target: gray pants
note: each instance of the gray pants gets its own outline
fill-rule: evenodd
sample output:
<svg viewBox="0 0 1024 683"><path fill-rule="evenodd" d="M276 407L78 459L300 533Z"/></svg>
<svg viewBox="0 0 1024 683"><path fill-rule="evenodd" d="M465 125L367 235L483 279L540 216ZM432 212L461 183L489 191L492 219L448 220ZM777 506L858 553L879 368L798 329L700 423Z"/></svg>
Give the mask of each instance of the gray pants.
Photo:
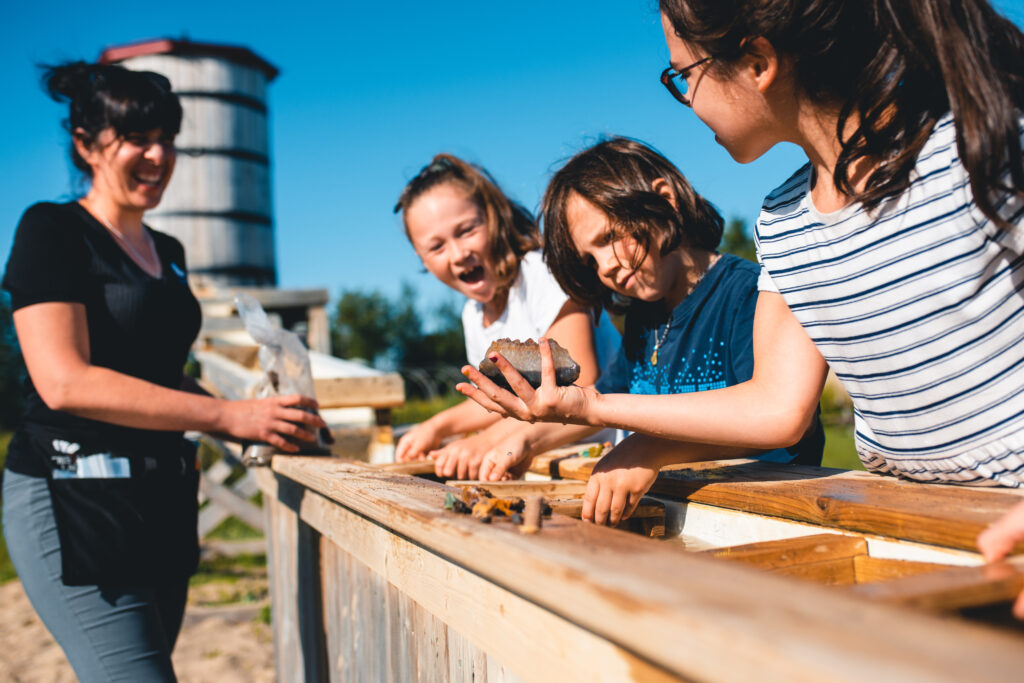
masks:
<svg viewBox="0 0 1024 683"><path fill-rule="evenodd" d="M64 651L77 677L84 683L116 681L176 681L170 656L183 618L188 585L187 580L156 588L95 586L67 586L62 583L60 547L54 515L46 480L7 471L3 473L3 525L10 556L26 593L39 616Z"/></svg>

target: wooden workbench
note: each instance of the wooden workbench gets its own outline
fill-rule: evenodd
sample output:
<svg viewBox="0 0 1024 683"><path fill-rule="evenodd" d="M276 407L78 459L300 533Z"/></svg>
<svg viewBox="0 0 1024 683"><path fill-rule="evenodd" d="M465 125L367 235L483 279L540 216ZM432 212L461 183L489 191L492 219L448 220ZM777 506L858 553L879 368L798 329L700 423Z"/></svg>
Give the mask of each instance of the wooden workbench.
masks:
<svg viewBox="0 0 1024 683"><path fill-rule="evenodd" d="M555 515L536 536L524 535L508 522L488 524L443 509L446 485L338 459L278 456L260 475L267 519L275 650L279 680L531 680L809 680L1018 680L1024 671L1024 634L890 603L922 604L897 587L894 595L872 596L858 591L887 584L832 588L714 557L715 552L687 553L681 543L656 540ZM809 468L720 463L699 465L664 474L656 488L684 509L711 508L819 531L809 520L840 531L855 525L870 539L884 533L888 543L923 545L940 536L947 552L969 557L975 532L1020 499L1002 492L915 485L875 476ZM1016 564L1000 565L1004 578L994 598L1003 599L1022 584ZM997 585L978 574L993 568L963 567L951 571L969 574L967 584ZM834 553L837 544L818 543L812 551ZM958 494L972 501L963 509L952 503ZM758 548L741 557L757 565Z"/></svg>

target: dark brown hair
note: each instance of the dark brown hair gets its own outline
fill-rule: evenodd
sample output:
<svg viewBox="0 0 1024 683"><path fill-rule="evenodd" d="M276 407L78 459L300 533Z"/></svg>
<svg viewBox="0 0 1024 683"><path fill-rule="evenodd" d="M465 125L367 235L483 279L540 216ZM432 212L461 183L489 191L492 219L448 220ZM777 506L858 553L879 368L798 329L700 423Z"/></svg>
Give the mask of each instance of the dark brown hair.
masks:
<svg viewBox="0 0 1024 683"><path fill-rule="evenodd" d="M762 37L793 64L797 86L811 100L839 107L837 135L842 147L833 176L836 188L872 209L886 198L906 191L918 155L938 119L951 110L954 118L960 159L968 173L975 203L990 220L1005 228L1010 224L997 213L992 190L1024 195L1024 171L1018 118L1024 105L1024 37L1012 23L995 12L985 0L659 0L660 9L681 39L715 57L709 68L728 71L748 48L748 38ZM854 192L849 175L852 164L863 157L879 160L862 192ZM843 134L850 119L858 123L850 135ZM1009 167L1011 187L1000 180Z"/></svg>
<svg viewBox="0 0 1024 683"><path fill-rule="evenodd" d="M422 194L435 187L447 184L460 188L484 212L491 258L494 265L499 290L507 290L518 275L520 261L527 252L539 249L541 245L540 233L533 215L522 206L508 198L486 170L449 154L442 153L435 156L429 164L407 183L394 208L395 213L402 212L406 235L409 239L408 225L405 221L405 213Z"/></svg>
<svg viewBox="0 0 1024 683"><path fill-rule="evenodd" d="M638 246L630 266L638 268L650 249L660 244L660 254L665 255L681 246L715 251L723 234L723 219L710 203L694 191L680 171L660 153L640 142L622 136L603 141L575 155L552 178L543 196L540 213L544 227L544 256L550 270L565 292L577 302L590 307L621 311L628 304L600 281L594 265L577 251L570 232L566 214L567 203L574 193L605 213L616 236L634 238ZM651 187L659 179L666 181L675 199L675 205Z"/></svg>
<svg viewBox="0 0 1024 683"><path fill-rule="evenodd" d="M42 79L44 88L55 101L68 103L68 116L64 121L64 127L73 137L80 128L83 142L90 146L102 130L112 128L118 137L160 129L164 135L173 138L179 133L182 117L182 110L179 99L173 92L170 81L162 75L146 71L133 71L117 65L93 64L79 61L53 66L44 66ZM91 176L92 170L71 144L72 164L86 175Z"/></svg>

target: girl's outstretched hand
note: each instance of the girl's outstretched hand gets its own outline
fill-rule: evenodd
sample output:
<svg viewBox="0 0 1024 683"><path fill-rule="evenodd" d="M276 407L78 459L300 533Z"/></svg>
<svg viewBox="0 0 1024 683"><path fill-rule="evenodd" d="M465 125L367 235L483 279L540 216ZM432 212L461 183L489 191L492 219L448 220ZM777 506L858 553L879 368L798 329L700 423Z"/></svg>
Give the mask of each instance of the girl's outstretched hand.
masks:
<svg viewBox="0 0 1024 683"><path fill-rule="evenodd" d="M301 449L295 441L316 442L318 429L325 428L326 424L317 413L318 405L314 399L299 395L284 395L259 399L224 401L220 421L224 427L216 430L240 439L265 442L287 452L295 452Z"/></svg>
<svg viewBox="0 0 1024 683"><path fill-rule="evenodd" d="M592 410L594 402L599 395L592 387L583 388L576 385L560 386L556 384L553 358L547 340L542 338L538 343L541 360L541 386L535 390L500 352L489 358L501 371L514 393L502 389L472 366L463 366L462 373L477 386L464 383L456 384L456 389L489 411L532 423L538 420L545 422L555 422L601 426L593 421Z"/></svg>
<svg viewBox="0 0 1024 683"><path fill-rule="evenodd" d="M977 540L977 544L986 562L994 562L1002 559L1009 554L1017 543L1024 541L1024 502L1020 502L1002 517L982 531ZM1013 607L1013 614L1019 619L1024 619L1024 591L1017 598Z"/></svg>

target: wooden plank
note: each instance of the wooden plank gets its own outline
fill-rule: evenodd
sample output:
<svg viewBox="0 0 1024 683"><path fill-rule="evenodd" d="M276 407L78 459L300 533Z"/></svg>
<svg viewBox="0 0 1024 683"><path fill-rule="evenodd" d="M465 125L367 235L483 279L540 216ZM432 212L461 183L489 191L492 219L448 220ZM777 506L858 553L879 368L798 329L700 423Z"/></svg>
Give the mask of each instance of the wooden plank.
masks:
<svg viewBox="0 0 1024 683"><path fill-rule="evenodd" d="M515 480L492 482L484 482L476 480L450 480L445 482L447 486L462 488L476 486L487 489L494 495L498 497L524 497L530 495L541 495L546 497L559 498L582 497L586 489L586 482L560 480L544 481L537 481Z"/></svg>
<svg viewBox="0 0 1024 683"><path fill-rule="evenodd" d="M856 575L853 557L840 557L819 562L800 564L784 567L774 570L773 574L812 582L826 586L848 586L856 583Z"/></svg>
<svg viewBox="0 0 1024 683"><path fill-rule="evenodd" d="M560 462L572 458L579 457L579 453L585 449L599 445L599 442L581 442L545 452L534 457L531 461L528 471L538 475L549 476L553 478L560 478L559 471Z"/></svg>
<svg viewBox="0 0 1024 683"><path fill-rule="evenodd" d="M852 594L875 601L936 610L952 610L1013 600L1024 588L1024 558L1016 557L1002 562L974 567L960 567L938 571L919 576L910 576L883 582L864 584L849 588Z"/></svg>
<svg viewBox="0 0 1024 683"><path fill-rule="evenodd" d="M434 474L435 470L435 464L433 458L428 458L423 460L404 462L385 463L376 466L382 470L398 474L418 475L429 474Z"/></svg>
<svg viewBox="0 0 1024 683"><path fill-rule="evenodd" d="M398 373L389 373L377 376L357 377L314 378L314 387L317 401L324 408L361 407L387 408L401 406L405 403L404 382Z"/></svg>
<svg viewBox="0 0 1024 683"><path fill-rule="evenodd" d="M259 507L249 501L230 488L214 482L202 475L200 481L200 490L209 499L211 504L218 506L257 530L264 530L264 517Z"/></svg>
<svg viewBox="0 0 1024 683"><path fill-rule="evenodd" d="M817 534L801 537L761 542L714 549L702 552L707 555L718 558L731 560L762 569L773 570L799 565L841 559L848 559L858 555L867 555L867 543L863 538L836 534Z"/></svg>
<svg viewBox="0 0 1024 683"><path fill-rule="evenodd" d="M1024 666L1022 640L988 628L945 620L856 599L821 587L686 553L665 544L558 516L534 536L523 535L507 524L487 524L442 510L446 486L336 460L293 457L274 459L274 472L307 487L300 499L302 517L351 553L367 539L355 538L355 529L328 523L330 518L361 519L382 535L370 562L393 583L418 580L427 557L457 559L460 575L443 572L421 596L446 613L445 622L465 618L475 625L480 604L492 611L508 604L487 591L501 589L549 612L646 662L688 679L862 680L869 678L896 680L998 680L1016 676ZM553 629L531 630L502 661L520 666L552 663L535 649L546 644ZM402 542L429 553L409 557L398 554ZM469 576L477 576L485 583L462 589ZM508 639L505 622L498 634ZM577 667L588 658L574 657Z"/></svg>
<svg viewBox="0 0 1024 683"><path fill-rule="evenodd" d="M867 473L820 468L777 465L766 463L733 464L720 462L704 464L700 467L661 472L650 493L677 499L784 518L862 533L874 534L945 547L973 550L978 533L1021 500L1020 494L999 490L915 483ZM1024 552L1024 543L1020 543L1015 552Z"/></svg>
<svg viewBox="0 0 1024 683"><path fill-rule="evenodd" d="M853 558L857 584L891 580L909 576L913 577L937 571L946 571L950 566L935 563L912 561L884 558L878 558L867 555Z"/></svg>
<svg viewBox="0 0 1024 683"><path fill-rule="evenodd" d="M457 639L467 640L477 652L460 658L464 680L578 680L582 670L589 680L614 682L627 680L658 681L677 680L661 669L485 579L441 555L424 548L309 489L289 485L286 479L275 483L263 480L267 497L283 491L303 519L335 544L330 553L345 552L353 561L346 565L350 584L342 586L337 572L324 573L328 642L338 641L339 645L328 645L332 658L343 655L346 665L338 680L447 680L442 674L453 669L453 651L464 652L469 646ZM386 601L373 586L386 584L409 598L405 629L415 663L415 677L389 676L378 658L396 645L380 634L389 631L379 620L395 618L394 602L386 615L370 605ZM349 638L335 628L359 631ZM446 488L434 483L431 490L442 495ZM437 518L457 517L441 510ZM488 526L472 521L468 528Z"/></svg>

